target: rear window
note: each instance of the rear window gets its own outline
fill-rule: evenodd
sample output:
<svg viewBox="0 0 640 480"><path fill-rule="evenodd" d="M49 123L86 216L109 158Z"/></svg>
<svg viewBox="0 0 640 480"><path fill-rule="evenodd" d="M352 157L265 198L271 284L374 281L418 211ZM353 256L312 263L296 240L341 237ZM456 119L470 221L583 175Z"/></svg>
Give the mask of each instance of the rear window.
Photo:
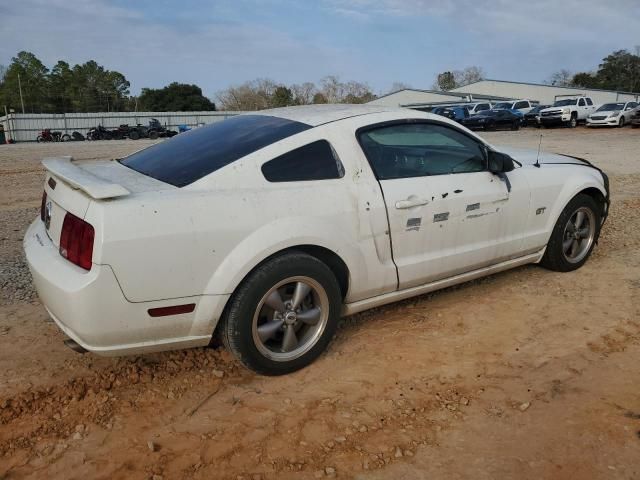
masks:
<svg viewBox="0 0 640 480"><path fill-rule="evenodd" d="M344 168L332 146L325 140L320 140L288 152L262 165L262 173L269 182L280 182L303 181L336 179L344 177Z"/></svg>
<svg viewBox="0 0 640 480"><path fill-rule="evenodd" d="M310 125L277 117L261 115L239 115L226 120L192 130L178 135L166 141L135 153L121 161L122 164L143 174L178 187L183 187L245 156L271 144L311 128Z"/></svg>

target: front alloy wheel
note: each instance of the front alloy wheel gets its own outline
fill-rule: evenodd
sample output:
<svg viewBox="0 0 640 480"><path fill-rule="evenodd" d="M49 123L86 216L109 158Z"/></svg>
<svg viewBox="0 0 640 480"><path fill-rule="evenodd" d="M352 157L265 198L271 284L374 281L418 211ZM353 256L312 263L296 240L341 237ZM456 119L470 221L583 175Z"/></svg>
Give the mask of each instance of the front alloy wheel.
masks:
<svg viewBox="0 0 640 480"><path fill-rule="evenodd" d="M577 194L566 206L557 220L546 247L545 253L541 261L542 265L552 270L564 272L575 270L583 265L589 257L596 243L600 230L602 213L604 205L599 205L593 197L585 194Z"/></svg>
<svg viewBox="0 0 640 480"><path fill-rule="evenodd" d="M571 263L579 263L589 252L594 241L596 230L595 219L595 215L593 211L586 207L580 207L570 217L565 226L563 237L563 253L566 260Z"/></svg>

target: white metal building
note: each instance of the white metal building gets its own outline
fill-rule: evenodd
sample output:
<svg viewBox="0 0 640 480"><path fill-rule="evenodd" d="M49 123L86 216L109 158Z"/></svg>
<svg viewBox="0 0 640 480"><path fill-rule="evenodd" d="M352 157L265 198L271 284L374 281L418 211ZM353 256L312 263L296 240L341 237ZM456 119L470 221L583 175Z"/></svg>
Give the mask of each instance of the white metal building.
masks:
<svg viewBox="0 0 640 480"><path fill-rule="evenodd" d="M111 112L89 113L43 114L29 114L13 113L0 117L0 123L4 128L6 138L17 142L28 141L35 141L42 130L47 128L52 130L70 134L75 130L85 135L90 128L101 125L107 128L115 128L122 124L133 126L140 124L147 125L151 118L156 118L163 125L170 129L177 130L178 125L196 126L216 122L243 112L197 111L199 112Z"/></svg>
<svg viewBox="0 0 640 480"><path fill-rule="evenodd" d="M457 103L466 102L474 100L505 100L509 98L503 96L487 95L471 95L467 93L448 91L409 89L403 89L377 98L368 103L372 105L388 106L395 107L397 106L406 107L417 105L432 104Z"/></svg>
<svg viewBox="0 0 640 480"><path fill-rule="evenodd" d="M622 101L640 101L640 93L623 92L593 89L554 86L541 84L505 81L499 80L482 80L477 82L445 92L432 90L404 89L377 98L369 103L375 105L410 107L421 105L434 105L448 103L458 103L487 100L507 100L526 99L539 102L543 104L553 104L557 95L587 95L591 97L596 105L604 103Z"/></svg>
<svg viewBox="0 0 640 480"><path fill-rule="evenodd" d="M638 101L640 97L640 93L625 92L604 90L557 86L540 84L487 79L454 89L450 93L481 95L498 95L515 99L526 99L539 101L540 103L549 104L553 103L557 95L586 95L591 97L595 104L624 101Z"/></svg>

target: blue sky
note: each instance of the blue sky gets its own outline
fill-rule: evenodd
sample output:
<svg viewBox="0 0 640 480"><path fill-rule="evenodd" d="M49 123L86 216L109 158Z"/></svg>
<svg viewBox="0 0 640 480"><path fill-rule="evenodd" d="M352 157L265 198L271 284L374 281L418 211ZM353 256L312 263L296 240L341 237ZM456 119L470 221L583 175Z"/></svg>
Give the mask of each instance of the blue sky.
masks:
<svg viewBox="0 0 640 480"><path fill-rule="evenodd" d="M120 71L129 79L134 95L143 87L161 87L172 81L198 84L209 97L230 85L257 78L269 78L286 84L318 80L327 75L338 75L343 81L354 80L367 82L376 93L386 92L395 81L419 88L431 88L437 72L479 65L489 78L521 81L542 82L561 67L574 71L592 70L611 51L640 45L640 0L631 0L308 0L170 0L77 0L0 0L0 64L8 64L18 50L32 50L49 68L60 58L76 64L93 58L105 67Z"/></svg>

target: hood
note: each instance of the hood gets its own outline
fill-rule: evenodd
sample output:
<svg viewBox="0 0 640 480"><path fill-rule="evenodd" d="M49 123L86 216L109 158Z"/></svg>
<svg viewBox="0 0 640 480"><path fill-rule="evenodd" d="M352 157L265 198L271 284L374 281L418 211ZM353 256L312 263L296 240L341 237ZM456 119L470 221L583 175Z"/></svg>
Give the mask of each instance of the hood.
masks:
<svg viewBox="0 0 640 480"><path fill-rule="evenodd" d="M590 165L588 161L574 157L541 151L538 157L538 150L533 150L508 147L496 146L495 149L510 156L517 161L524 165L535 165L537 158L540 164L563 164Z"/></svg>

